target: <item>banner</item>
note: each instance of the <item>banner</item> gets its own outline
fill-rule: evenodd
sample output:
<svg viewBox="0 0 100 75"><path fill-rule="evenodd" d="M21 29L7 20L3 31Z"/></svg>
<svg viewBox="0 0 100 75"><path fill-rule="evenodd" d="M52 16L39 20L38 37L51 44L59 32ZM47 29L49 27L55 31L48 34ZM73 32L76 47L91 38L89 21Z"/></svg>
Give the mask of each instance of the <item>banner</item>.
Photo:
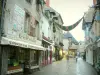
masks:
<svg viewBox="0 0 100 75"><path fill-rule="evenodd" d="M77 26L78 26L81 21L83 18L82 16L82 18L72 25L68 26L64 26L58 25L61 29L65 31L69 31L73 29Z"/></svg>

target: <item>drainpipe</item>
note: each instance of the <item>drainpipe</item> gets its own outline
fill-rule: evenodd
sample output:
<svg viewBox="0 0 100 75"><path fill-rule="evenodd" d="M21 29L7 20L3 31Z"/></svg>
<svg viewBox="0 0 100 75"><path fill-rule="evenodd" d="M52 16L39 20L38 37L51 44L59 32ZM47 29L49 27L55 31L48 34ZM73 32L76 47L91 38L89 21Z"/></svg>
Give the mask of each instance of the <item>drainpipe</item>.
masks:
<svg viewBox="0 0 100 75"><path fill-rule="evenodd" d="M1 40L1 38L3 34L3 25L4 25L4 7L5 7L5 2L6 2L6 0L1 0L1 5L2 7L1 10L2 10L1 18L0 19L1 19L1 23L0 23L0 40ZM1 42L1 41L0 41Z"/></svg>
<svg viewBox="0 0 100 75"><path fill-rule="evenodd" d="M0 8L1 12L0 23L0 42L1 44L1 39L3 31L4 19L4 10L5 0L1 0L0 6L1 4L1 10ZM0 61L1 59L0 64L0 75L4 75L2 71L4 67L2 67L2 60L3 60L2 56L3 58L2 53L2 49L0 44Z"/></svg>

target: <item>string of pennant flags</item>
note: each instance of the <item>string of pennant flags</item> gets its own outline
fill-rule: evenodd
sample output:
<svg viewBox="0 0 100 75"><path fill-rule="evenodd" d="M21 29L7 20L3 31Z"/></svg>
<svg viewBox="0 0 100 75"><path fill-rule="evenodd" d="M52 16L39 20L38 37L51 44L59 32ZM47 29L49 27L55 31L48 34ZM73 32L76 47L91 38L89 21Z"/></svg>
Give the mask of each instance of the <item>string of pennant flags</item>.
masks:
<svg viewBox="0 0 100 75"><path fill-rule="evenodd" d="M78 26L81 21L82 21L83 17L82 18L77 21L77 22L72 25L68 26L64 26L58 25L61 29L65 31L69 31L73 29Z"/></svg>
<svg viewBox="0 0 100 75"><path fill-rule="evenodd" d="M58 25L61 29L65 31L69 31L73 29L78 26L81 21L83 18L82 16L82 18L77 21L77 22L72 25L68 26L64 26ZM47 2L48 1L40 0L40 3L43 5L45 5ZM53 26L53 32L56 32L56 29L54 25Z"/></svg>

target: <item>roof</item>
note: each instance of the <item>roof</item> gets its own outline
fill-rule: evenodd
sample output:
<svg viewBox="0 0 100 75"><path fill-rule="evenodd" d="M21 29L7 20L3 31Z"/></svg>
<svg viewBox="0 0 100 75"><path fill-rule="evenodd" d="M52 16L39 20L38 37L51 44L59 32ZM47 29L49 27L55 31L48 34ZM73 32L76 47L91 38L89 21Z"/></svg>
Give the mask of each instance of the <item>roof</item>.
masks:
<svg viewBox="0 0 100 75"><path fill-rule="evenodd" d="M73 36L70 32L65 33L63 35L63 39L68 39L70 36L72 38L72 42L76 44L78 44L78 42Z"/></svg>
<svg viewBox="0 0 100 75"><path fill-rule="evenodd" d="M90 25L88 26L92 25L93 20L95 15L95 11L94 7L90 7L87 12L84 13L84 15L82 27L83 31L86 27L86 25Z"/></svg>
<svg viewBox="0 0 100 75"><path fill-rule="evenodd" d="M61 23L64 24L63 20L60 13L59 13L51 7L49 7L46 6L45 5L44 10L49 10L51 12L55 12L57 18L58 16L61 20Z"/></svg>

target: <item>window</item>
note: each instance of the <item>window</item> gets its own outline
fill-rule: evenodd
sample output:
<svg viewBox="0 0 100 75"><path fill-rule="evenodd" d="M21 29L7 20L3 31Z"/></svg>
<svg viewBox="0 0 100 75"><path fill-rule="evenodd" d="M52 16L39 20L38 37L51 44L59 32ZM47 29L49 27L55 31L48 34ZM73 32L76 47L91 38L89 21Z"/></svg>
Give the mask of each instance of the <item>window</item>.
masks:
<svg viewBox="0 0 100 75"><path fill-rule="evenodd" d="M26 12L25 21L24 32L31 36L35 37L36 35L35 31L36 31L35 25L37 24L37 21L31 16L27 13Z"/></svg>
<svg viewBox="0 0 100 75"><path fill-rule="evenodd" d="M36 2L36 9L37 11L41 11L42 7L40 4L41 4L40 1L41 0L35 0Z"/></svg>
<svg viewBox="0 0 100 75"><path fill-rule="evenodd" d="M98 22L96 23L97 27L96 31L97 30L96 34L97 32L97 36L100 36L100 22Z"/></svg>
<svg viewBox="0 0 100 75"><path fill-rule="evenodd" d="M97 4L100 4L100 0L97 0Z"/></svg>
<svg viewBox="0 0 100 75"><path fill-rule="evenodd" d="M30 23L30 16L27 12L25 16L25 20L24 31L26 33L28 33L28 27Z"/></svg>
<svg viewBox="0 0 100 75"><path fill-rule="evenodd" d="M31 51L31 59L32 63L31 61L31 66L35 66L39 64L39 60L40 52L35 50L36 51L32 50Z"/></svg>
<svg viewBox="0 0 100 75"><path fill-rule="evenodd" d="M100 35L100 24L99 26L99 37Z"/></svg>
<svg viewBox="0 0 100 75"><path fill-rule="evenodd" d="M36 30L37 30L36 35L37 33L37 39L40 40L40 30L39 23L37 23Z"/></svg>
<svg viewBox="0 0 100 75"><path fill-rule="evenodd" d="M35 28L33 28L30 24L30 29L29 34L30 36L34 36L35 38L35 34L34 31L35 33Z"/></svg>
<svg viewBox="0 0 100 75"><path fill-rule="evenodd" d="M33 66L38 64L37 55L37 51L34 51L34 59Z"/></svg>
<svg viewBox="0 0 100 75"><path fill-rule="evenodd" d="M32 0L26 0L27 2L31 4L32 2Z"/></svg>
<svg viewBox="0 0 100 75"><path fill-rule="evenodd" d="M49 10L45 10L45 14L48 19L50 17Z"/></svg>
<svg viewBox="0 0 100 75"><path fill-rule="evenodd" d="M13 70L23 68L25 68L21 65L24 65L25 54L24 50L23 50L20 48L15 47L11 47L9 52L8 55L8 69L9 71L13 69Z"/></svg>

